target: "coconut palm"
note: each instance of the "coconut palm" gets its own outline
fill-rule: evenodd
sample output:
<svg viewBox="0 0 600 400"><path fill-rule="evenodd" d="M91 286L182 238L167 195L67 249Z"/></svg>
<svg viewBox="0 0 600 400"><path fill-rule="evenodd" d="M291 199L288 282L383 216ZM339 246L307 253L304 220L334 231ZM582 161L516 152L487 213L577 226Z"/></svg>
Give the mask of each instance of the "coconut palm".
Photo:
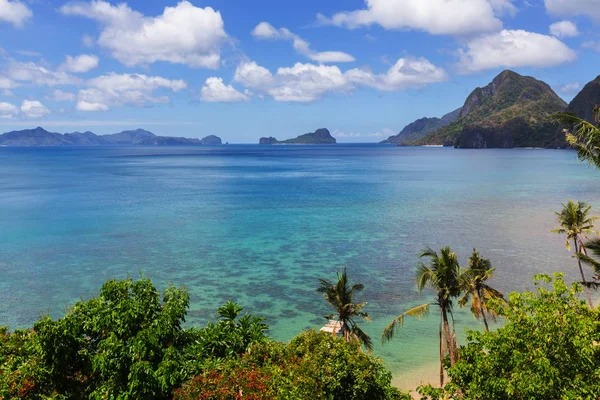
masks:
<svg viewBox="0 0 600 400"><path fill-rule="evenodd" d="M585 250L593 255L593 257L587 254L578 253L579 259L586 264L592 267L594 271L593 282L587 282L587 286L596 289L600 288L600 260L600 242L600 238L595 238L586 242L583 247Z"/></svg>
<svg viewBox="0 0 600 400"><path fill-rule="evenodd" d="M441 320L439 333L440 341L440 384L443 385L444 378L443 369L443 362L446 350L449 355L451 366L455 364L457 357L457 347L454 329L450 329L449 315L452 320L452 326L454 326L452 311L454 298L458 297L461 293L461 271L456 255L448 246L441 248L439 254L428 247L421 252L420 259L429 258L429 266L420 260L417 267L416 278L417 288L421 291L426 288L431 288L437 293L433 302L420 305L401 314L392 320L384 330L382 334L382 342L388 341L392 339L398 327L403 326L405 317L409 316L420 318L428 313L432 305L439 307Z"/></svg>
<svg viewBox="0 0 600 400"><path fill-rule="evenodd" d="M569 145L577 149L579 159L586 161L600 169L600 131L598 123L600 122L600 106L596 105L593 110L594 121L596 125L578 117L574 114L569 112L564 112L553 114L550 118L555 122L571 127L566 130L566 139Z"/></svg>
<svg viewBox="0 0 600 400"><path fill-rule="evenodd" d="M320 293L323 293L324 298L332 307L336 312L338 320L341 324L340 333L347 341L354 340L358 340L364 345L367 350L372 351L373 345L371 338L357 325L355 318L360 317L366 320L370 320L369 315L362 310L367 303L354 303L354 298L355 294L363 290L364 286L361 282L351 285L348 278L346 267L337 272L337 281L335 284L323 279L319 279L320 287L316 290ZM325 316L325 318L330 319L334 317L333 313L332 315Z"/></svg>
<svg viewBox="0 0 600 400"><path fill-rule="evenodd" d="M468 262L468 269L462 273L462 281L464 293L457 303L462 307L466 306L471 301L471 311L476 318L483 320L486 332L489 332L488 319L495 321L497 313L486 305L488 301L494 299L500 299L505 300L502 293L486 284L487 280L492 277L495 270L492 266L490 259L484 259L474 248Z"/></svg>
<svg viewBox="0 0 600 400"><path fill-rule="evenodd" d="M571 250L570 242L572 240L582 280L582 283L585 287L589 305L593 308L589 287L584 274L581 262L583 258L579 255L587 256L587 252L583 240L587 238L585 234L592 233L593 223L598 217L588 216L591 207L583 202L575 202L570 200L567 204L563 204L563 209L556 213L560 227L550 232L566 235L565 246L567 250Z"/></svg>

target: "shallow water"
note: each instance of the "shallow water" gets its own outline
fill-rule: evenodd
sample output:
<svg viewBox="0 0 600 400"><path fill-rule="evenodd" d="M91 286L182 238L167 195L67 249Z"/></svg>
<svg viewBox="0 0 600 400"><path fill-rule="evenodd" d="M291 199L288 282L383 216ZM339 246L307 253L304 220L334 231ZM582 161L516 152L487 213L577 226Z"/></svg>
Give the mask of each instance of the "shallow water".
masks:
<svg viewBox="0 0 600 400"><path fill-rule="evenodd" d="M578 162L571 150L458 150L446 148L406 148L377 145L295 146L232 145L216 147L0 148L0 275L0 324L13 328L29 326L43 313L61 317L67 305L96 294L103 280L142 273L163 289L169 283L188 286L192 296L188 324L202 324L214 317L215 309L229 298L242 304L246 311L266 316L274 338L288 340L304 328L321 326L330 309L315 292L320 277L334 279L336 269L347 264L351 277L367 285L362 297L374 321L363 326L376 340L389 320L403 310L432 299L431 293L419 293L414 289L413 270L419 250L427 244L436 249L449 243L464 263L474 246L498 268L492 284L505 292L530 288L532 274L563 270L574 280L575 266L560 237L549 232L555 225L554 211L569 199L582 200L600 208L600 172ZM409 321L394 341L376 350L399 377L438 361L437 336L438 316L434 314L422 321ZM457 312L457 332L479 326L470 315Z"/></svg>

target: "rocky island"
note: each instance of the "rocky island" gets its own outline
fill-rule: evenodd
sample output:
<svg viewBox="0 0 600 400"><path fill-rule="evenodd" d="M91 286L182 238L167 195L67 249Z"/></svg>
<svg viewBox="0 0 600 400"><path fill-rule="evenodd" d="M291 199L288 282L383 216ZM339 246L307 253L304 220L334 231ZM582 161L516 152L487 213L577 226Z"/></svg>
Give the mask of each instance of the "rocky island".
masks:
<svg viewBox="0 0 600 400"><path fill-rule="evenodd" d="M453 122L458 118L461 108L459 108L445 115L440 118L436 117L429 118L427 117L421 118L409 124L400 131L397 135L389 136L386 140L379 142L385 144L397 144L401 145L408 142L417 140Z"/></svg>
<svg viewBox="0 0 600 400"><path fill-rule="evenodd" d="M566 147L565 137L561 130L547 119L550 115L565 110L567 104L553 91L549 85L532 77L524 76L509 70L505 70L495 77L492 82L482 88L478 87L468 96L455 121L419 139L406 143L410 145L452 145L459 148L494 148L535 147L558 148Z"/></svg>
<svg viewBox="0 0 600 400"><path fill-rule="evenodd" d="M119 145L155 145L159 146L178 145L215 145L223 143L219 137L212 135L206 137L202 139L164 136L158 136L148 131L141 129L123 131L118 133L103 135L97 135L90 131L67 133L63 134L54 132L50 132L41 127L36 128L9 132L0 135L0 146L96 146Z"/></svg>
<svg viewBox="0 0 600 400"><path fill-rule="evenodd" d="M264 145L271 144L336 144L336 139L332 137L328 129L324 128L315 130L317 131L297 136L296 138L280 141L273 137L264 137L260 138L259 143Z"/></svg>

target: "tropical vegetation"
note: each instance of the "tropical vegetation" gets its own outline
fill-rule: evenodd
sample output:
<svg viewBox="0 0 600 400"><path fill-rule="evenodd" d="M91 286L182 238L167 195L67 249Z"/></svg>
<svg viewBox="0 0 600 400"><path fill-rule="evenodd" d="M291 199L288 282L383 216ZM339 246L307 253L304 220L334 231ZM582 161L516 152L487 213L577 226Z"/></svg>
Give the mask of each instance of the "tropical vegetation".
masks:
<svg viewBox="0 0 600 400"><path fill-rule="evenodd" d="M355 295L364 289L364 285L360 283L351 284L347 274L347 269L345 266L342 270L337 272L337 281L333 283L325 279L319 279L320 285L317 291L323 294L324 298L336 312L324 317L329 320L335 317L341 326L339 333L348 341L357 340L363 344L367 350L371 351L373 347L372 339L357 325L356 318L360 317L365 320L370 320L369 315L362 310L366 306L367 302L355 303L354 301Z"/></svg>
<svg viewBox="0 0 600 400"><path fill-rule="evenodd" d="M565 247L570 250L570 241L573 241L574 250L582 280L582 284L584 285L589 305L593 307L589 286L584 274L581 262L581 255L586 256L587 254L586 248L583 240L587 238L587 234L593 233L593 223L598 217L589 216L591 207L583 202L575 202L570 200L567 204L563 204L563 208L560 212L556 212L560 226L559 228L552 230L552 232L565 235Z"/></svg>

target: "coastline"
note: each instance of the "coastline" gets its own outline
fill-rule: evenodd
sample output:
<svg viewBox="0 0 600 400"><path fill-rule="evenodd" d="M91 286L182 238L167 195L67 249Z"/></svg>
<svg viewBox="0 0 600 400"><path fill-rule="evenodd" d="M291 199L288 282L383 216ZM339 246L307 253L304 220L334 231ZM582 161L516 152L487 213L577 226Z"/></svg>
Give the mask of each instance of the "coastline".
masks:
<svg viewBox="0 0 600 400"><path fill-rule="evenodd" d="M416 388L422 385L430 384L435 387L439 387L439 363L432 363L427 365L418 367L410 370L394 374L392 378L392 385L404 391L411 392L411 395L415 398L420 398L416 393ZM447 375L445 373L446 378L447 380Z"/></svg>

